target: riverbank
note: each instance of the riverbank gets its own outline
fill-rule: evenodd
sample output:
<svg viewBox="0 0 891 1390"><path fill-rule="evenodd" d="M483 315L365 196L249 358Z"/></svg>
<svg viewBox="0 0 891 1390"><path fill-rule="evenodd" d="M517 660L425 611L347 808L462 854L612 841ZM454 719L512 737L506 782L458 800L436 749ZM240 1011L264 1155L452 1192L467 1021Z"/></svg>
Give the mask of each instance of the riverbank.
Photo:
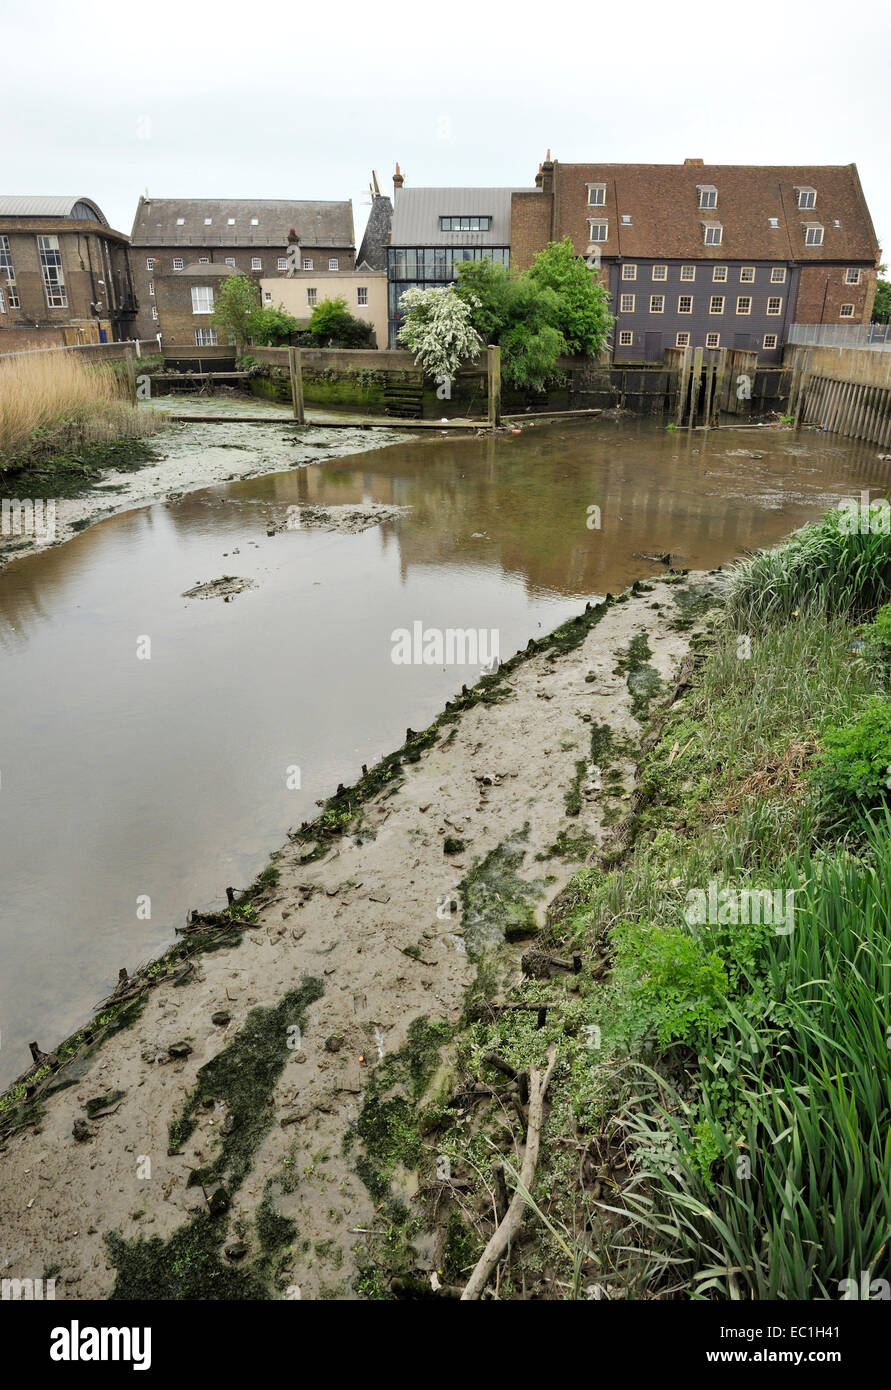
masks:
<svg viewBox="0 0 891 1390"><path fill-rule="evenodd" d="M280 432L268 424L260 436L248 425L171 424L159 410L157 418L164 431L162 441L157 435L96 445L46 461L38 467L8 476L0 489L0 498L53 499L54 524L29 527L23 522L7 524L0 533L0 565L63 542L101 519L164 499L176 500L187 494L223 482L245 479L366 451L403 441L395 431L313 427L305 432ZM142 420L153 412L139 411Z"/></svg>
<svg viewBox="0 0 891 1390"><path fill-rule="evenodd" d="M468 988L489 997L510 987L518 971L516 941L545 925L545 909L632 797L634 748L652 699L671 684L714 580L678 577L634 590L569 623L466 693L433 725L328 803L320 817L281 852L258 893L210 922L166 963L128 985L89 1037L71 1040L72 1059L57 1072L44 1065L42 1081L65 1088L37 1102L16 1133L8 1106L1 1202L9 1276L57 1269L60 1296L241 1297L299 1287L303 1297L372 1294L368 1248L389 1237L378 1225L384 1185L410 1195L418 1140L405 1125L405 1105L379 1098L384 1079L409 1070L414 1080L436 1070L439 1045L461 1016ZM404 1247L405 1224L398 1224L393 1238Z"/></svg>

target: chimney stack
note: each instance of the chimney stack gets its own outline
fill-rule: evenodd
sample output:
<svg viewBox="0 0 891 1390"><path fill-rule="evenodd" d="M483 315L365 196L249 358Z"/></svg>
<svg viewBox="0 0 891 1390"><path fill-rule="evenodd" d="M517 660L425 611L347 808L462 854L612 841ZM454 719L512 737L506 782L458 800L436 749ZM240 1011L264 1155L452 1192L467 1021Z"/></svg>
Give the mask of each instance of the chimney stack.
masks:
<svg viewBox="0 0 891 1390"><path fill-rule="evenodd" d="M701 158L685 158L684 163L685 167L691 166L704 167L704 160Z"/></svg>
<svg viewBox="0 0 891 1390"><path fill-rule="evenodd" d="M402 188L404 183L404 177L401 172L397 161L393 179L394 193Z"/></svg>
<svg viewBox="0 0 891 1390"><path fill-rule="evenodd" d="M540 189L542 186L542 181L543 177L542 172L542 164L540 163L538 167L538 171L535 177L535 186Z"/></svg>
<svg viewBox="0 0 891 1390"><path fill-rule="evenodd" d="M546 158L541 167L541 191L546 195L553 195L554 189L554 164L551 158L551 152L549 148L546 154Z"/></svg>

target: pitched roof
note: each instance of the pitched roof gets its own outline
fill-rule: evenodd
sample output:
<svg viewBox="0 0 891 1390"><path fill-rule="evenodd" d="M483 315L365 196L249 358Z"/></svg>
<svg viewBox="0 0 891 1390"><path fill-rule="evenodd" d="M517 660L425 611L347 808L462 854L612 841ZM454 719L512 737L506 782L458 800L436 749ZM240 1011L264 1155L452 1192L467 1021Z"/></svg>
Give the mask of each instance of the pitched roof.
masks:
<svg viewBox="0 0 891 1390"><path fill-rule="evenodd" d="M608 222L608 240L600 246L605 256L730 260L740 258L764 260L857 261L875 263L879 247L855 166L763 166L711 165L689 162L682 165L554 164L557 236L571 235L579 250L586 250L586 219L602 215ZM604 207L587 206L587 184L600 182L606 184ZM720 246L704 246L705 222L719 222L723 229ZM805 244L805 224L817 222L824 228L822 246ZM699 208L698 188L711 185L718 191L715 208ZM815 189L815 206L806 210L798 207L798 189Z"/></svg>
<svg viewBox="0 0 891 1390"><path fill-rule="evenodd" d="M354 233L351 201L298 201L223 199L169 199L140 197L132 232L133 244L140 246L240 246L261 245L286 246L289 229L295 228L301 245L344 248L354 246Z"/></svg>
<svg viewBox="0 0 891 1390"><path fill-rule="evenodd" d="M364 265L373 270L385 270L387 266L387 248L390 236L393 210L389 197L378 193L372 195L372 206L356 261L359 267Z"/></svg>
<svg viewBox="0 0 891 1390"><path fill-rule="evenodd" d="M510 246L510 219L512 188L407 188L403 187L395 192L390 242L391 246ZM440 230L440 216L489 216L491 220L489 231L459 232Z"/></svg>
<svg viewBox="0 0 891 1390"><path fill-rule="evenodd" d="M78 220L94 220L107 227L107 219L95 203L90 199L83 196L58 196L0 195L0 216L21 217L54 217L73 218L76 210L82 208L91 214L90 218L78 216Z"/></svg>

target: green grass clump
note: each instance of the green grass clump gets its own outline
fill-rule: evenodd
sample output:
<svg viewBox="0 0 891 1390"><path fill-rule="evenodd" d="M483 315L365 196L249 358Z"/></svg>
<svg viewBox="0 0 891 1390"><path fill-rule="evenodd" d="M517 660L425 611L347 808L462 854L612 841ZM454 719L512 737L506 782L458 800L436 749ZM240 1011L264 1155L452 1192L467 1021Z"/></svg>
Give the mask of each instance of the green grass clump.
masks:
<svg viewBox="0 0 891 1390"><path fill-rule="evenodd" d="M828 512L822 521L801 528L775 549L760 552L737 568L730 585L727 602L729 615L739 628L759 629L770 621L785 621L799 614L810 617L839 615L854 618L866 617L891 598L891 535L880 527L886 520L883 508L873 505L866 514L867 532L852 529L847 511Z"/></svg>

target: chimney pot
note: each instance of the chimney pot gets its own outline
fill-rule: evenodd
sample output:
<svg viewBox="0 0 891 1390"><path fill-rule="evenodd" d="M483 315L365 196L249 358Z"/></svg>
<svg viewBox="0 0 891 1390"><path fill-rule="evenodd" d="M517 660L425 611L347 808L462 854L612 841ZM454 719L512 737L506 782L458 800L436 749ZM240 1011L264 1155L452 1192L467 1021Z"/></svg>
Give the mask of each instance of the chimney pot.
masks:
<svg viewBox="0 0 891 1390"><path fill-rule="evenodd" d="M394 191L402 188L404 183L404 177L401 172L399 164L397 161L393 179Z"/></svg>
<svg viewBox="0 0 891 1390"><path fill-rule="evenodd" d="M704 165L704 160L701 158L685 158L684 163L685 167L690 166L696 166L700 167Z"/></svg>

